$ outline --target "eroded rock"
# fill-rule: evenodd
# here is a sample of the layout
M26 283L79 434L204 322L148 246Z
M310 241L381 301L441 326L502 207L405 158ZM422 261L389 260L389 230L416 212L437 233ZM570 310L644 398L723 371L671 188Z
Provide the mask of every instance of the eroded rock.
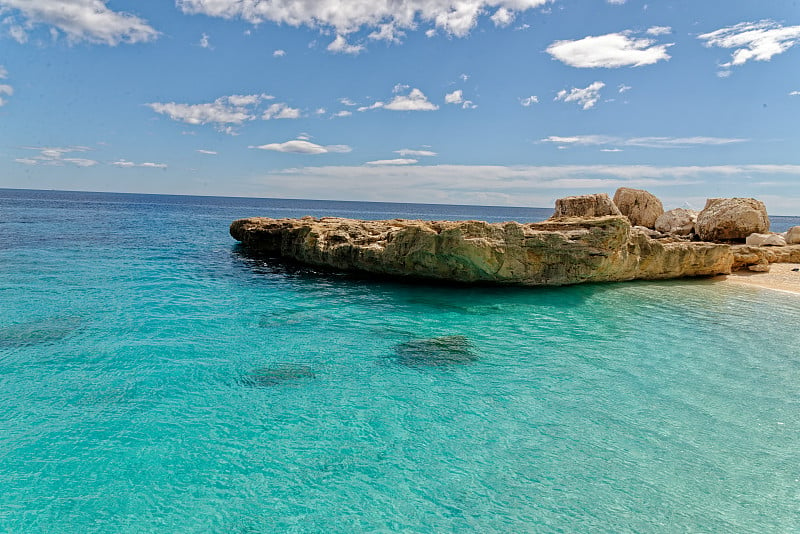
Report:
M632 225L637 226L643 226L647 228L655 228L656 219L664 213L663 206L659 199L654 195L644 190L622 187L617 189L613 198L613 202L624 216L628 217Z
M555 211L552 218L576 217L597 217L613 215L622 215L619 209L605 193L594 194L568 197L557 199L555 205Z
M750 235L754 233L765 233L769 230L770 224L765 205L760 201L750 198L713 198L707 200L705 208L698 214L696 225L697 234L703 241L743 241Z
M746 237L745 245L756 246L786 246L786 241L782 235L773 233L767 234L754 233Z
M787 244L800 244L800 226L795 226L788 229L785 235L785 239Z
M664 213L657 218L655 222L655 229L660 232L667 234L684 236L694 233L696 220L699 212L697 211L684 208L675 208Z

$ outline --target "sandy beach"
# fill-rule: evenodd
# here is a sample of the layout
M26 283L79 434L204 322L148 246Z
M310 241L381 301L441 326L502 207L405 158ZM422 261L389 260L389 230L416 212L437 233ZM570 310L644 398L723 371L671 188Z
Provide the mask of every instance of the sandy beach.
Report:
M749 285L770 289L800 294L800 264L796 263L773 263L769 272L737 271L729 275L715 277L714 280L726 283Z

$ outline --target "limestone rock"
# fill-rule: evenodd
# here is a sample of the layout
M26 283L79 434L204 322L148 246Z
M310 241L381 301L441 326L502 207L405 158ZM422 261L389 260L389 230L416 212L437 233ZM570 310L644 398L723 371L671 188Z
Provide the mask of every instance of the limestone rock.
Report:
M760 201L750 198L713 198L707 200L705 208L698 214L696 225L697 234L703 241L744 241L751 233L766 233L769 229L770 224L765 205Z
M737 270L745 269L752 265L762 264L783 263L800 263L800 244L796 245L789 245L782 247L762 247L751 246L744 244L737 244L730 247L734 257L732 269Z
M658 198L652 194L644 190L622 187L617 189L613 198L614 203L622 214L627 216L633 226L643 226L649 228L654 228L657 218L664 213L662 204Z
M787 244L800 244L800 226L794 226L787 231L785 235L785 239Z
M414 221L408 220L368 221L334 218L308 219L284 219L252 218L233 221L230 234L253 252L341 270L410 278L436 279L461 282L530 285L554 285L638 279L661 279L730 273L733 257L730 245L659 240L650 239L643 230L632 228L626 217L618 216L552 219L538 223L522 224L512 222L491 224L479 221Z
M753 233L746 238L746 244L752 246L786 246L786 240L779 234L767 234Z
M622 215L617 207L605 193L588 195L573 196L557 199L555 205L555 211L552 218L575 217L599 217L613 215Z
M688 235L694 232L696 220L699 212L693 210L682 208L677 208L668 211L659 216L655 222L655 229L660 232L667 234L678 235Z

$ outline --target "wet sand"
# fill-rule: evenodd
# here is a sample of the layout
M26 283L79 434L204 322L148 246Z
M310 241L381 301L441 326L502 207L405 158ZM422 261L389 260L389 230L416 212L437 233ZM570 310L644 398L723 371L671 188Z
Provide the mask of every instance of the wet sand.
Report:
M724 275L713 278L714 280L724 283L748 285L787 292L795 293L800 295L800 270L794 271L791 269L800 269L800 264L796 263L773 263L769 272L737 271L729 275Z

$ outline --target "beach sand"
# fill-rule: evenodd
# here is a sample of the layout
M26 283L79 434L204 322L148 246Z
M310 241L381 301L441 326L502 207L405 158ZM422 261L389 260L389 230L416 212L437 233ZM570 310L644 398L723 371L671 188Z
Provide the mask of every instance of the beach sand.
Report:
M800 270L794 271L791 269L800 269L800 264L796 263L773 263L769 272L737 271L729 275L724 275L713 278L715 280L723 283L740 284L747 285L782 291L795 293L800 295Z

